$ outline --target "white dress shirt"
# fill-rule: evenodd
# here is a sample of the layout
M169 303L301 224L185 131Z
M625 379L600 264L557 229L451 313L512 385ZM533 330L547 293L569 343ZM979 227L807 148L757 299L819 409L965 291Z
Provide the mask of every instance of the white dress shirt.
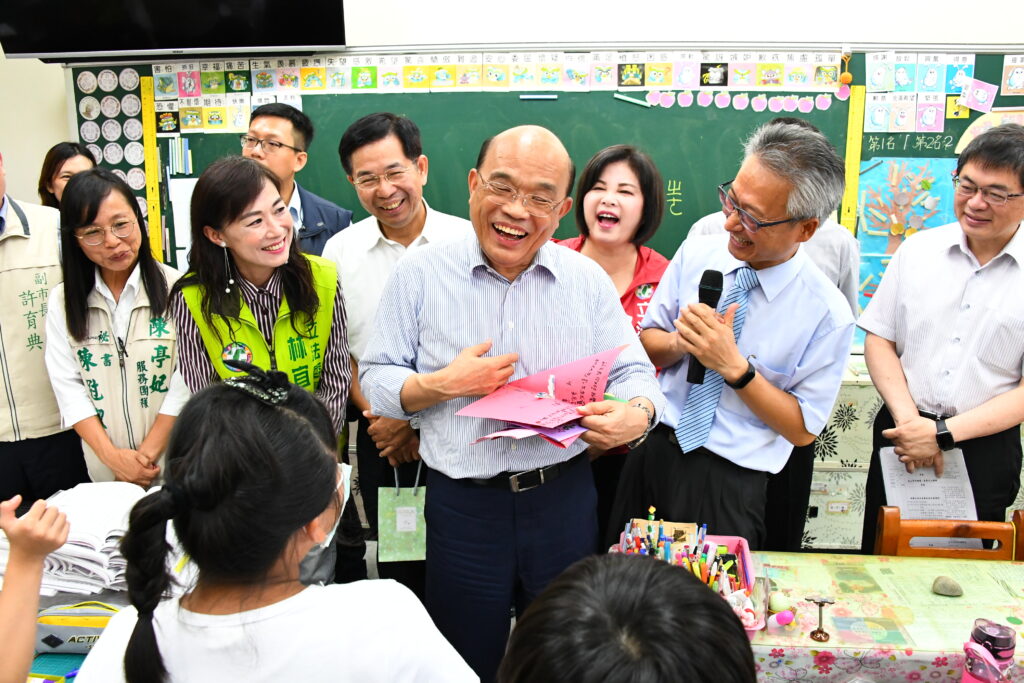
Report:
M371 333L381 295L395 264L408 254L430 243L464 239L473 234L472 224L467 220L431 209L423 199L426 212L426 220L421 234L406 247L384 236L375 217L371 215L332 236L325 245L322 256L333 261L337 265L348 317L348 334L350 354L358 361L362 356Z
M866 331L894 342L911 394L919 409L952 416L966 411L1018 386L1024 371L1024 242L1020 228L999 254L982 267L968 247L964 233L957 222L945 226L921 231L908 238L894 253L879 286L857 324Z
M860 254L859 242L848 229L831 219L827 219L820 225L811 238L800 247L812 261L841 292L848 302L852 312L856 316L858 312ZM724 234L726 217L720 210L698 220L691 228L687 236Z
M825 427L841 384L854 328L853 317L841 294L800 249L792 258L782 264L756 271L760 284L749 292L745 322L736 345L766 380L798 399L806 431L816 435ZM731 290L737 269L746 265L729 254L726 235L697 237L685 240L671 261L652 300L641 326L675 332L673 321L678 317L680 308L697 301L698 286L705 268L723 272L723 298ZM705 448L742 467L775 473L784 466L794 446L757 417L730 387L724 386ZM679 363L662 369L659 379L668 404L661 421L675 430L691 386L686 380L690 356L686 355Z
M71 346L65 310L62 306L49 309L46 319L46 333L45 360L62 418L62 427L69 428L80 421L96 414L96 409L82 380L79 363ZM141 282L141 274L137 263L117 301L96 269L95 289L104 299L111 314L115 336L124 339L127 335L130 317ZM178 370L172 374L168 391L159 410L161 414L177 416L191 395Z

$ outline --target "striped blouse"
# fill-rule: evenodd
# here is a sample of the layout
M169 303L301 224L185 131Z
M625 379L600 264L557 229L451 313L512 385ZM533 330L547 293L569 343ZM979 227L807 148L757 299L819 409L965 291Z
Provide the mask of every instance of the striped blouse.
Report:
M346 331L347 324L342 291L339 285L334 301L333 321L324 355L322 374L315 396L323 402L329 412L336 433L340 433L344 422L345 408L351 381L351 372ZM198 327L180 292L176 292L171 299L168 309L176 322L178 333L179 367L186 384L192 393L196 393L219 378L208 356ZM279 271L275 271L263 288L252 284L236 273L235 279L244 301L250 308L265 339L270 339L283 294L283 286Z

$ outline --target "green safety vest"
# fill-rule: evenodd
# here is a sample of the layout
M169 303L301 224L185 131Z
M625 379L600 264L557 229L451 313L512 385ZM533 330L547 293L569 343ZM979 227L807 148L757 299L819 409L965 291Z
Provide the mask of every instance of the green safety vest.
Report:
M293 383L312 392L319 386L325 352L333 319L334 302L338 285L336 265L332 262L319 257L303 254L311 266L315 289L320 303L312 323L304 325L301 320L296 327L300 330L306 329L304 334L297 333L292 324L292 314L286 297L282 295L280 307L269 346L262 334L251 310L243 299L238 319L231 319L218 315L213 316L212 325L208 324L202 313L201 303L203 291L202 285L187 285L182 288L184 300L199 330L209 358L218 375L223 379L240 376L240 373L226 366L223 360L242 360L262 368L285 372Z

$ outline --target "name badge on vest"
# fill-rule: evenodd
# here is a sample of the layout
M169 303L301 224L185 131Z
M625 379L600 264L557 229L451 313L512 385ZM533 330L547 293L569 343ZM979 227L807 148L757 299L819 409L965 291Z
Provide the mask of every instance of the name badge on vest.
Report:
M253 354L251 350L246 344L237 341L233 341L224 347L221 356L222 360L227 361L242 361L248 363L252 363L253 358ZM228 366L232 371L241 373L241 370L234 370Z

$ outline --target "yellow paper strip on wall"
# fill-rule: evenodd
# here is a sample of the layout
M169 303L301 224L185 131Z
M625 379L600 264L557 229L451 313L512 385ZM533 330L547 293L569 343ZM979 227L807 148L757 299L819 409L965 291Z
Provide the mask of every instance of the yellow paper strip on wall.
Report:
M153 77L142 77L140 80L142 107L143 139L145 154L144 168L146 179L146 195L148 211L147 221L151 249L156 259L162 262L165 261L163 251L163 229L161 214L159 185L160 171L156 133Z
M848 120L845 160L845 190L842 202L842 213L840 222L852 233L856 235L857 201L859 189L860 162L861 158L866 91L865 86L857 85L851 87L851 93Z

